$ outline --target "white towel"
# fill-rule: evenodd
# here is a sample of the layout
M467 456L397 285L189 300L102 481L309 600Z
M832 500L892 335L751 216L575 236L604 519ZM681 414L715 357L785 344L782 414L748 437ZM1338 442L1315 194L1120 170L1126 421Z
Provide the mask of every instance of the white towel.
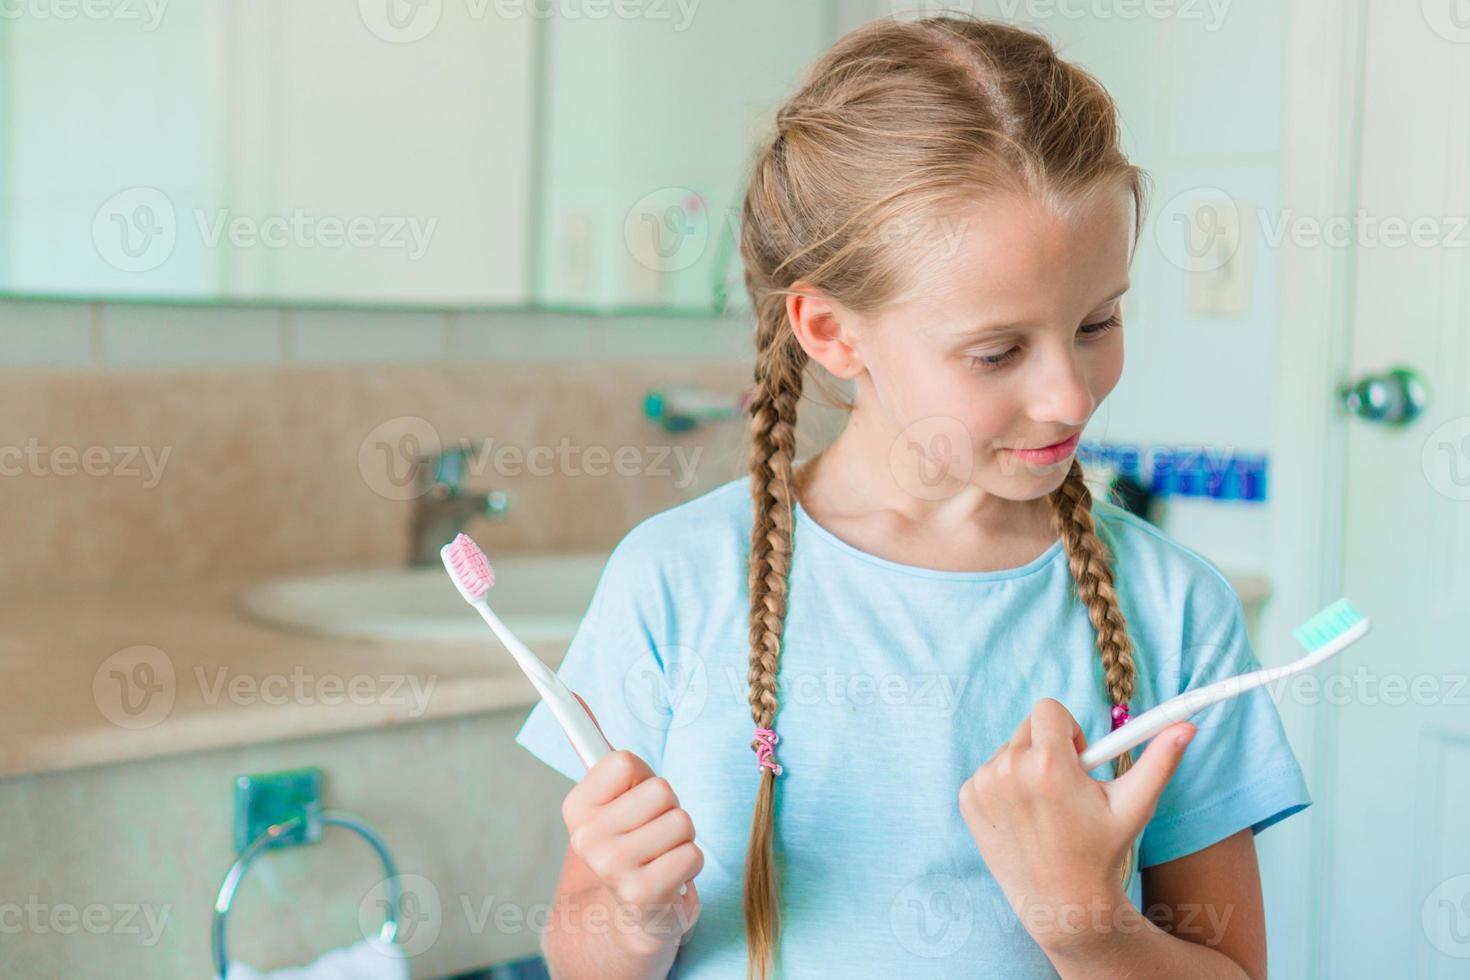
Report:
M396 943L385 943L376 937L358 942L349 947L330 951L306 966L262 972L240 962L230 962L226 980L409 980L409 970L401 948Z

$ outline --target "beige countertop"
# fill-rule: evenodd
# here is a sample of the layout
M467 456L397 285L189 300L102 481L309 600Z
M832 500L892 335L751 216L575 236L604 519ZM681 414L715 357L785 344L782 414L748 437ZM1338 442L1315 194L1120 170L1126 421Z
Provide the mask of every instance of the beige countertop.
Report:
M0 676L7 704L0 716L0 777L60 770L503 709L527 710L537 699L536 692L488 630L483 647L422 643L374 643L292 634L249 621L235 611L236 597L256 579L165 586L115 585L104 589L11 592L0 595ZM561 651L537 650L555 668Z
M256 579L165 586L117 585L100 590L11 592L0 596L0 678L7 703L0 717L0 777L69 769L498 710L528 711L538 698L532 686L489 633L482 647L421 643L375 643L294 634L252 622L235 611L236 598ZM1250 614L1269 594L1269 586L1257 575L1230 575ZM536 649L554 669L563 651Z

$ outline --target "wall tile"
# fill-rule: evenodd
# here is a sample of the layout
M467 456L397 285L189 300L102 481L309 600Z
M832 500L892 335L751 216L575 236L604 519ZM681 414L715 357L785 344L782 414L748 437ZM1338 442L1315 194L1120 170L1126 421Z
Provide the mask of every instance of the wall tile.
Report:
M0 300L0 367L49 367L74 368L90 366L94 361L92 304Z
M459 314L456 318L459 330L458 352L467 358L558 360L597 357L605 352L606 321L599 317L567 314L518 314L489 312Z
M342 364L366 362L418 362L442 360L449 355L447 315L435 312L355 310L297 309L288 312L286 332L286 361L296 364Z
M282 361L281 313L278 309L265 307L183 306L117 303L102 306L104 359L108 367L136 369L206 366L237 367L276 365Z

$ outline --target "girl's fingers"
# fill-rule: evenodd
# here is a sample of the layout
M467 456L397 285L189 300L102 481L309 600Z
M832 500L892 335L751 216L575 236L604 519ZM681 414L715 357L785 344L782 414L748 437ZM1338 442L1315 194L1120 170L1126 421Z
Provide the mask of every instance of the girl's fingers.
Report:
M601 831L609 835L623 834L643 825L661 814L678 806L677 798L668 783L659 777L647 779L627 790L619 797L604 805L593 821Z
M1031 726L1032 720L1029 714L1021 720L1009 743L1018 748L1025 748L1031 745L1032 737Z
M1069 745L1078 754L1086 748L1086 739L1076 720L1065 706L1052 698L1045 698L1037 702L1031 717L1032 724L1030 731L1031 743L1037 747L1048 746L1059 750Z
M627 833L624 843L624 855L635 866L647 865L666 853L684 843L694 841L694 830L692 821L686 810L675 809L667 811L645 824Z
M585 812L617 798L628 789L650 778L654 774L645 761L628 750L616 750L593 765L568 795L569 801L578 812Z
M639 873L648 875L651 880L670 883L670 887L677 889L677 885L693 879L703 869L704 861L702 850L691 840L679 845L658 857L641 869Z

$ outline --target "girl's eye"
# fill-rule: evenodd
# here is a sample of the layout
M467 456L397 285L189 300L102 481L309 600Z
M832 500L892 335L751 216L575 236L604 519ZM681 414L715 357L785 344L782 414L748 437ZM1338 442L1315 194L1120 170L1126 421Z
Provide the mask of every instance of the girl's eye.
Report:
M1120 325L1120 318L1116 313L1104 321L1091 324L1085 324L1079 331L1087 336L1095 336L1100 335Z
M1002 367L1019 355L1021 349L1014 347L999 355L970 356L966 359L974 369L988 369ZM1088 337L1100 336L1120 325L1120 316L1115 314L1104 321L1084 325L1079 329L1079 333Z
M1003 353L998 355L972 356L967 358L973 368L984 369L999 367L1010 361L1019 354L1019 348L1014 347Z

